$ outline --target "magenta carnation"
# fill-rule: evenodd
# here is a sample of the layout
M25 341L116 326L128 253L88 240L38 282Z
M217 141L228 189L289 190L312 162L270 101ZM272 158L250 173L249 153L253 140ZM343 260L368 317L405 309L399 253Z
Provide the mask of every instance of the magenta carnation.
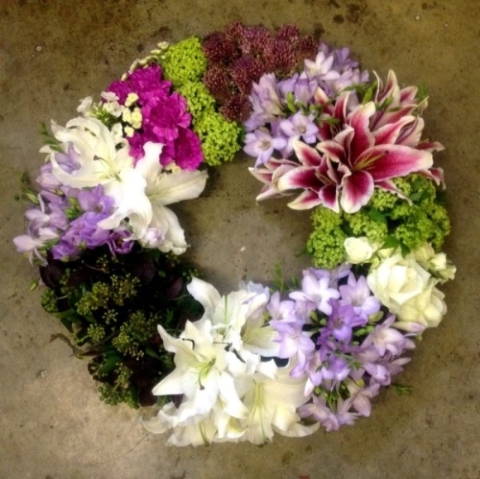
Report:
M171 93L172 86L171 82L162 79L162 71L159 65L151 65L147 67L138 69L128 75L126 79L113 82L108 88L107 92L113 92L118 98L118 102L133 111L137 109L141 114L141 127L135 126L134 134L126 135L130 146L130 154L139 161L144 155L144 145L148 142L160 143L164 145L159 160L163 166L174 163L183 169L193 170L197 168L203 159L199 137L190 129L192 116L188 113L186 99L176 92ZM127 98L130 93L135 94L139 97L132 105L125 105ZM126 127L132 128L131 124L122 117Z
M187 107L186 100L177 93L173 93L171 96L163 97L151 97L149 100L141 109L143 120L143 132L151 137L156 138L158 143L164 143L175 140L178 137L180 128L188 128L191 120L191 116L187 111Z

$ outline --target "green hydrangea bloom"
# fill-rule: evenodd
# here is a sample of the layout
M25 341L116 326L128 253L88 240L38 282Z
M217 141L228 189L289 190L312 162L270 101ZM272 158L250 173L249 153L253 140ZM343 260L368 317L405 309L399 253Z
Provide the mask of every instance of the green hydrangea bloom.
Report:
M205 113L210 113L214 112L215 101L213 97L202 82L194 81L187 81L178 88L178 92L186 99L188 108L194 119L199 117Z
M408 176L404 177L393 178L393 182L398 189L406 196L409 197L412 191L412 183L411 183L413 174Z
M381 212L391 209L397 202L399 198L396 194L390 192L376 187L374 193L368 205Z
M371 242L383 243L387 237L388 231L387 221L383 221L366 211L360 210L359 212L352 214L344 214L343 216L351 231L353 236L359 237L362 236L366 236Z
M445 237L450 231L450 222L446 209L437 203L431 202L431 203L419 205L411 205L405 204L399 205L392 210L392 218L397 219L401 219L402 223L393 231L393 236L408 248L412 250L420 247L427 242L431 243L435 250L439 250L443 243Z
M207 61L202 49L200 40L195 37L191 37L170 46L166 51L162 60L164 76L173 83L174 87L177 88L189 81L197 81L202 77L206 70L207 65Z
M228 121L220 114L215 112L202 115L202 116L194 122L194 130L200 138L204 155L204 161L211 166L217 166L225 162L232 160L236 152L240 150L239 138L242 132L242 127L236 123Z
M345 259L345 252L343 244L347 236L341 228L342 220L340 215L329 209L324 207L318 207L312 213L311 218L314 229L307 242L307 251L312 257L312 262L315 267L331 269L340 263Z

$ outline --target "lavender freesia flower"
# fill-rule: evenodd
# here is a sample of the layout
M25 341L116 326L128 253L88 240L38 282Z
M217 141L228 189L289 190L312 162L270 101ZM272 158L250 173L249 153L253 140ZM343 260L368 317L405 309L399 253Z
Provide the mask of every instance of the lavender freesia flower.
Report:
M292 141L303 139L305 142L310 144L315 142L318 129L314 121L313 115L305 115L299 111L292 116L280 122L279 127L280 130L288 140L286 147L282 152L284 157L288 157L293 150ZM282 148L276 148L279 150Z
M263 164L271 157L275 149L280 150L286 147L288 141L284 138L280 137L273 138L267 129L263 128L259 128L253 133L246 133L244 151L249 155L257 158L255 165L256 166Z
M390 384L393 376L401 372L403 365L410 361L404 354L415 346L408 334L395 328L395 315L383 316L383 312L377 299L373 297L364 276L356 275L349 265L341 265L333 271L311 268L305 271L300 290L291 291L288 300L282 300L278 292L272 294L267 310L271 316L270 325L278 332L275 341L279 343L279 357L289 360L291 368L290 375L295 378L307 378L304 391L306 396L311 396L311 400L300 408L299 413L302 417L311 417L324 426L327 431L337 430L342 424L352 424L358 416L369 416L371 409L371 399L378 394L380 387Z
M338 299L340 296L340 292L336 289L330 287L330 279L327 270L318 270L314 271L313 269L303 271L302 287L302 291L296 291L289 294L290 298L296 300L305 301L308 303L311 310L317 309L328 315L332 313L332 307L330 303L330 299ZM324 274L319 275L319 272L323 272Z
M380 310L381 304L379 300L373 296L369 288L365 277L363 276L356 279L354 275L350 273L346 284L339 287L339 291L341 295L340 304L347 304L353 307L355 314L365 319L376 313Z

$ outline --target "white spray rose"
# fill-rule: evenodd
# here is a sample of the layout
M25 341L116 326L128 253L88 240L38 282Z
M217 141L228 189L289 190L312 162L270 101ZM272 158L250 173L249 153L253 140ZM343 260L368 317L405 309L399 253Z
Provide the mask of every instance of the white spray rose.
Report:
M367 262L371 259L373 255L380 246L376 243L371 243L367 237L348 237L344 242L344 246L346 253L346 261L352 264L359 264Z
M371 270L367 277L367 283L376 296L381 302L395 313L399 308L404 303L421 292L425 289L431 276L426 270L419 265L410 254L405 259L400 252L396 251L395 253L381 261L377 267Z
M456 267L448 261L445 253L436 253L431 245L427 243L413 252L416 260L426 269L443 283L449 280L453 280L456 272Z
M383 259L376 268L371 270L367 277L367 283L377 298L396 315L399 322L397 326L403 329L410 329L406 323L417 323L426 327L436 327L447 310L443 299L443 293L434 287L437 281L432 275L417 262L414 255L410 254L405 257L396 249L390 256Z
M439 277L442 283L454 279L456 272L456 267L448 262L445 253L438 253L430 260L429 265L429 270Z

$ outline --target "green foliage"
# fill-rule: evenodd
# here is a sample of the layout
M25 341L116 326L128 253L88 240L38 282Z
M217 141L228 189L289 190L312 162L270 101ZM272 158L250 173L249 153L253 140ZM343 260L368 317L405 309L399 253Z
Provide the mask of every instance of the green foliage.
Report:
M399 246L406 252L420 247L427 242L431 243L435 250L439 250L450 231L450 223L447 210L442 203L441 195L433 182L425 176L418 174L413 174L394 180L395 185L408 200L394 193L376 188L374 194L368 204L357 213L349 214L342 212L338 214L323 207L316 208L312 215L313 230L307 243L307 252L312 255L313 264L317 267L332 268L345 259L343 243L346 237L353 236L357 237L366 236L371 242L380 244L386 247Z
M174 368L171 355L163 349L156 325L161 324L174 334L182 329L186 319L196 320L202 307L187 293L186 285L198 272L172 255L137 248L129 254L112 257L107 247L86 251L81 260L67 263L51 260L47 266L40 268L41 277L48 288L43 292L42 305L47 311L53 313L72 333L72 345L77 356L90 357L89 370L93 377L102 383L99 389L100 396L108 404L126 403L133 407L153 404L156 399L151 393L152 387Z
M197 81L202 77L206 70L207 65L207 61L201 47L201 42L197 37L192 37L172 45L166 50L161 62L163 67L165 77L172 82L175 88L181 87L185 82L192 81Z
M344 260L345 254L343 244L347 236L341 227L342 219L340 215L329 209L324 207L318 207L312 213L311 218L314 229L307 242L307 251L312 257L313 265L318 268L333 268Z
M239 139L242 132L242 127L234 122L227 121L220 113L214 112L203 114L198 120L194 121L193 129L200 138L205 162L211 166L218 166L224 162L232 160L236 152L240 150L240 144Z
M194 120L200 117L204 114L210 114L214 112L215 102L213 97L202 82L198 81L187 81L180 86L177 91L186 99L189 110Z

